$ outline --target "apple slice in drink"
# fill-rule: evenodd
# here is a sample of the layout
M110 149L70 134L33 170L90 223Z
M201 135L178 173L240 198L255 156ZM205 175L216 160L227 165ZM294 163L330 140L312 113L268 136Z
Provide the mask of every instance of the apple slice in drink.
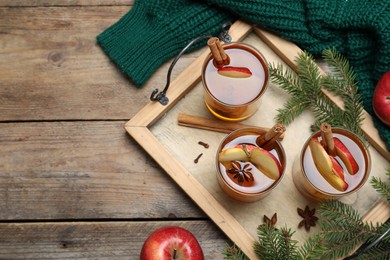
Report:
M242 149L245 151L245 149L248 154L249 154L250 151L256 148L257 148L257 146L249 144L239 144L234 147Z
M237 147L231 147L233 148L228 148L224 150L219 153L219 161L221 162L240 161L248 161L248 157L246 151L245 153L244 149Z
M224 66L226 67L219 68L217 72L221 75L224 76L234 78L247 78L252 76L252 73L248 68L244 67L240 67Z
M271 179L276 180L279 178L282 172L282 168L279 162L275 156L273 154L266 150L261 148L255 148L250 151L250 162L256 166L261 172Z
M309 147L311 151L314 163L316 167L319 172L331 186L340 191L344 191L348 188L348 184L343 179L344 175L343 170L336 160L330 156L328 154L324 148L316 138L312 138L309 142Z
M334 142L337 156L342 160L346 167L348 171L351 175L355 175L359 170L359 167L356 161L349 150L340 139L339 139L335 137L333 138Z
M340 164L334 157L330 156L331 161L332 163L332 167L333 173L337 175L339 177L344 181L345 181L345 176L344 171L341 165Z

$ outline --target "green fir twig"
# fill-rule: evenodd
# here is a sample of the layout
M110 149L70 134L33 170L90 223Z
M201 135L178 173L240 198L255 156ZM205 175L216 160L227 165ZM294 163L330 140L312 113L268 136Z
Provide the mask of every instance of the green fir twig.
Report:
M301 52L296 59L297 68L295 72L289 68L285 68L280 64L268 64L272 81L291 95L282 108L277 110L278 113L274 120L287 126L306 109L310 109L315 117L312 129L314 131L318 130L321 123L326 122L330 124L334 127L339 127L348 129L358 135L364 140L364 136L360 127L363 120L362 112L363 110L363 105L361 97L358 91L356 79L355 75L347 60L333 49L323 51L323 58L328 64L331 73L323 75L320 71L312 56L306 52ZM324 90L332 93L340 97L344 104L343 108L338 107L324 92Z
M370 181L371 184L378 193L380 193L390 204L390 185L388 185L383 181L379 178L374 176ZM390 180L390 169L387 169L387 173L386 174Z

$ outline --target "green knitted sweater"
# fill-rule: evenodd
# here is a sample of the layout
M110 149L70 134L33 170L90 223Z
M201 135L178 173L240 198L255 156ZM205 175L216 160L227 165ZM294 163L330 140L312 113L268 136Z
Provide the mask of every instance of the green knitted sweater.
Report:
M372 115L375 125L390 150L390 129L378 120L373 111L372 104L372 97L375 86L380 76L390 69L390 0L369 1L365 0L328 0L324 1L312 0L161 0L135 0L134 6L127 14L97 37L98 42L105 52L125 75L129 76L136 86L142 86L158 67L169 59L176 55L189 41L200 35L207 34L217 35L223 23L239 18L275 33L282 37L295 43L315 56L320 55L323 49L335 48L349 60L355 71L366 111ZM201 43L194 47L198 47L205 43Z

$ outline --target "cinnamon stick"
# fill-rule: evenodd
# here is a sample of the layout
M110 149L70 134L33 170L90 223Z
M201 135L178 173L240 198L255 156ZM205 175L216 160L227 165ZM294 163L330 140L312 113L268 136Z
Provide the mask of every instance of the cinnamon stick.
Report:
M215 119L211 119L192 115L184 114L178 114L178 125L213 131L225 133L229 133L235 130L246 127L255 127L252 125L244 124L242 123L223 121ZM270 130L270 128L255 126L266 132ZM282 134L278 137L281 141L284 137L284 134Z
M327 123L322 123L320 127L321 134L322 140L321 142L325 149L329 155L334 156L336 155L336 151L334 143L331 125Z
M230 63L230 59L228 55L225 52L225 51L222 46L220 40L216 37L212 37L208 40L207 45L209 46L211 53L213 57L213 63L215 67L219 68L220 67L224 67L222 66L227 65Z
M264 134L259 136L256 140L256 144L264 149L269 150L273 149L274 145L275 145L275 141L279 139L282 134L284 134L284 133L286 129L284 125L277 123L279 124L276 124Z

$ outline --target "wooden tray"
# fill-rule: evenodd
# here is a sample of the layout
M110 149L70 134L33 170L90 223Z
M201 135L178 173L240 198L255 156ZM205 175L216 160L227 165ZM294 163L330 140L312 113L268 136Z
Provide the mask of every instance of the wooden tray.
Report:
M256 255L253 250L253 243L257 240L256 231L257 226L263 223L263 215L272 216L274 212L278 213L278 226L287 226L296 231L293 238L301 242L316 229L308 233L303 229L298 229L297 225L301 219L296 212L297 207L304 208L307 204L314 208L316 205L302 197L293 184L291 177L291 170L293 162L298 155L300 149L310 134L309 126L314 120L313 116L308 112L301 116L288 126L285 136L282 142L287 154L287 163L285 175L277 188L267 197L260 201L252 203L242 203L232 200L223 193L217 183L215 162L216 150L220 142L226 134L204 130L178 126L177 119L179 114L183 113L213 118L203 105L203 89L200 82L200 73L202 64L209 51L205 46L203 53L172 82L167 94L170 101L166 107L157 102L150 102L133 117L125 126L127 131L167 173L219 227L229 238L241 248L250 259L257 259ZM295 45L259 29L254 29L249 25L238 20L231 28L230 33L234 42L243 40L259 49L269 62L281 63L294 68L294 59L301 50ZM351 205L365 215L365 220L381 223L387 220L390 216L390 208L387 202L383 201L372 187L368 183L357 193L344 198L343 201ZM258 112L243 123L270 128L274 123L273 119L276 114L276 109L282 106L288 97L284 91L271 83L262 99L262 103ZM385 169L389 168L390 155L380 138L367 113L363 128L371 144L370 151L372 159L372 165L371 176L386 178ZM203 141L211 145L208 149L198 145L198 141ZM198 163L194 163L194 159L201 153L203 154ZM330 97L338 104L337 98Z

